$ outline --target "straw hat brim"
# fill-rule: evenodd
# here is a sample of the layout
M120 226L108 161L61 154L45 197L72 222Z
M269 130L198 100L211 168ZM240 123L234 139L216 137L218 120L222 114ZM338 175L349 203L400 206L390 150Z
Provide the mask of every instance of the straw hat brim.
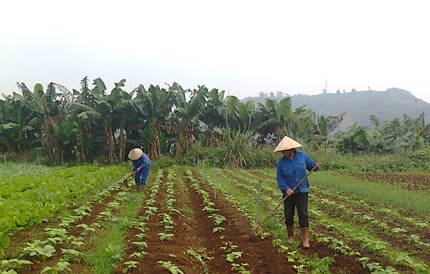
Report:
M136 160L140 158L143 154L143 151L141 149L137 148L134 148L136 149L132 149L129 153L128 156L130 160Z
M296 141L286 136L285 136L277 146L274 151L275 152L277 152L292 149L298 148L302 147L302 145Z

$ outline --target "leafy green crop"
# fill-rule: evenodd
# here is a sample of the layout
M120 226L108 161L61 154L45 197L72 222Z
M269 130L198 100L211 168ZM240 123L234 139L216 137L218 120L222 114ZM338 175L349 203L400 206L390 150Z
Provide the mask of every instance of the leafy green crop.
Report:
M22 177L10 173L14 170L13 165L8 165L12 171L4 170L0 179L0 247L5 248L10 245L8 236L23 228L38 224L51 218L60 210L75 202L80 202L91 199L91 193L97 193L116 183L112 178L123 176L124 171L122 166L100 167L93 165L87 165L68 168L40 168L37 166L25 166L25 170L35 170L36 175L28 173L21 173Z

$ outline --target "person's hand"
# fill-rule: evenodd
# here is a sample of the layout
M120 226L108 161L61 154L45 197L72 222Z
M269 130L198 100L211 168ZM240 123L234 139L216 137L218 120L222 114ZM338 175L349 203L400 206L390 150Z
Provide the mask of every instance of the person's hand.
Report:
M294 193L292 189L288 188L287 191L287 195L290 196Z
M320 160L319 159L316 163L316 167L319 168L323 165L322 161Z
M141 168L140 167L136 169L136 172L140 172Z

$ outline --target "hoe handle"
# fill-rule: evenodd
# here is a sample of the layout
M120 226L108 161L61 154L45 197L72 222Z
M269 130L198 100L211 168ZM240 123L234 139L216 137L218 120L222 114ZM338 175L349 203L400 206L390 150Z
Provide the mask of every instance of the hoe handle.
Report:
M252 230L251 234L254 234L261 226L275 211L289 196L287 194L275 207L263 220L264 221L261 221L259 225ZM291 190L295 191L300 184L314 171L317 166L316 164L306 175L306 176L301 179L301 181Z
M123 182L125 182L131 178L135 173L136 172L132 172Z

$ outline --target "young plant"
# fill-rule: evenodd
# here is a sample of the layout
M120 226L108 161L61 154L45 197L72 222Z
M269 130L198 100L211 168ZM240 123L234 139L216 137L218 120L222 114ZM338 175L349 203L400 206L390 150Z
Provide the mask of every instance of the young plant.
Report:
M86 224L83 223L76 226L77 227L81 227L83 228L83 232L82 230L81 235L84 235L82 236L93 234L95 232L95 228L91 227Z
M64 261L59 261L56 265L52 267L50 266L46 266L46 267L42 269L41 273L60 273L71 272L71 269L69 268L70 264L68 262Z
M232 265L231 270L238 272L242 274L249 274L252 272L248 270L247 271L246 266L250 266L249 265L248 263L240 263L242 264L235 263L230 264Z
M138 249L142 251L143 250L148 247L148 243L144 241L135 241L137 242L133 242L131 243L135 245L139 248Z
M144 256L148 253L143 251L141 252L136 252L131 254L130 257L133 258L140 258L140 259L144 258Z
M162 221L160 223L164 225L165 230L169 230L173 228L174 223L173 219L169 214L163 213L159 215L163 216L162 217Z
M135 261L127 261L123 263L125 267L124 268L122 272L125 273L126 273L133 270L137 269L139 265L139 262Z
M200 248L197 250L190 248L189 248L186 253L187 255L191 257L196 261L202 265L205 270L207 270L206 260L210 260L214 258L213 257L209 257L204 251L205 251L205 248ZM203 273L206 273L208 271L203 271Z
M162 233L162 232L157 234L161 237L158 238L162 241L166 241L171 240L174 236L174 234L170 233Z
M224 216L217 214L213 214L209 217L214 219L213 220L215 226L219 226L222 222L226 221L226 218Z
M32 256L39 256L44 262L47 258L52 257L56 250L55 249L52 245L44 244L47 242L45 241L36 240L34 243L27 243L27 247L23 248L23 253Z
M5 271L11 270L15 268L19 268L23 266L24 265L28 265L32 264L32 262L27 260L21 260L14 258L15 259L6 260L2 260L0 266L0 271ZM2 273L4 272L0 272ZM6 273L8 273L7 271ZM15 273L14 271L13 273Z
M61 251L64 256L65 261L69 261L73 260L77 262L80 262L82 257L82 252L78 251L74 249L63 249L62 247Z
M214 227L212 232L214 233L221 232L225 230L223 227L221 227L217 226L219 227Z
M184 272L180 270L178 266L169 261L158 261L159 265L160 264L170 272L170 273L175 274L184 274Z

